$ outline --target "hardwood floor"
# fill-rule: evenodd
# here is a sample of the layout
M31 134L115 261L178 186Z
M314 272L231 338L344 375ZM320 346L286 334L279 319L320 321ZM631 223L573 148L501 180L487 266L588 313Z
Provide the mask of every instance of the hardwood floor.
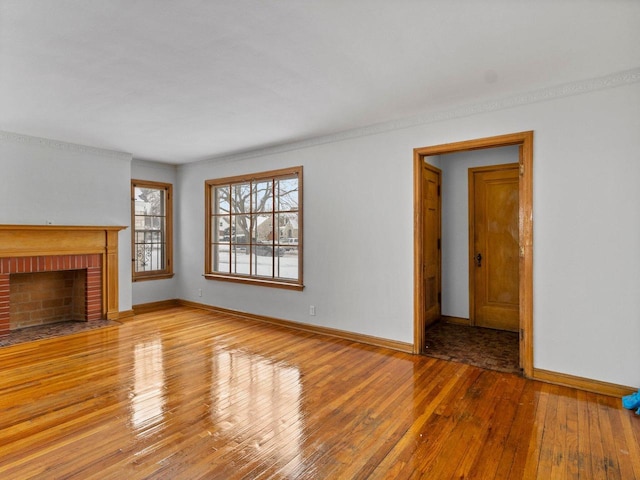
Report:
M640 479L640 418L621 408L619 399L523 379L517 376L432 358L411 355L190 308L183 307L140 315L123 325L0 349L0 479L141 479L264 479L467 478L490 479L609 478Z

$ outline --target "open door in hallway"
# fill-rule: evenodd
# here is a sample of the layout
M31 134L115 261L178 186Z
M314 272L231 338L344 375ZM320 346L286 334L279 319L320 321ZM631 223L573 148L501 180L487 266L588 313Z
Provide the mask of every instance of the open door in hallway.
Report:
M440 243L441 221L441 171L437 168L426 163L423 168L424 236L424 309L425 325L430 325L441 318L441 247Z
M470 285L470 319L472 325L517 332L519 328L519 230L518 222L519 202L519 163L469 169L469 244L471 258L469 275Z

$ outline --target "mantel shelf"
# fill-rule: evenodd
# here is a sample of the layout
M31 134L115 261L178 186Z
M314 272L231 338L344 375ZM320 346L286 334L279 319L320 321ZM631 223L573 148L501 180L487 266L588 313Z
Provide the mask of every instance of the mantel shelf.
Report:
M18 224L0 224L0 230L47 230L51 231L55 230L89 231L95 230L106 231L117 231L129 228L126 226L105 226L95 225L97 226L89 225L48 225Z

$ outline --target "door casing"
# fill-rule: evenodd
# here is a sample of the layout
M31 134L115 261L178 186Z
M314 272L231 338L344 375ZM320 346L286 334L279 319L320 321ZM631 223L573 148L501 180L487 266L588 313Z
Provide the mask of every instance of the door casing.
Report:
M524 376L533 377L533 163L533 130L516 133L425 147L415 148L413 157L414 185L414 338L413 353L420 354L425 352L424 283L424 225L422 171L425 157L444 154L515 145L520 145L522 154L520 160L518 221L519 225L519 294L520 340L520 362Z

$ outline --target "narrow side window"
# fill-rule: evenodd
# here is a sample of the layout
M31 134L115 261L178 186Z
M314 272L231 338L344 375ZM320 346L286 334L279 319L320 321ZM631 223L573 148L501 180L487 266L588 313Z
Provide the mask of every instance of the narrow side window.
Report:
M132 276L134 281L168 278L173 276L172 242L172 185L164 183L138 180L132 180L131 190L132 197Z

